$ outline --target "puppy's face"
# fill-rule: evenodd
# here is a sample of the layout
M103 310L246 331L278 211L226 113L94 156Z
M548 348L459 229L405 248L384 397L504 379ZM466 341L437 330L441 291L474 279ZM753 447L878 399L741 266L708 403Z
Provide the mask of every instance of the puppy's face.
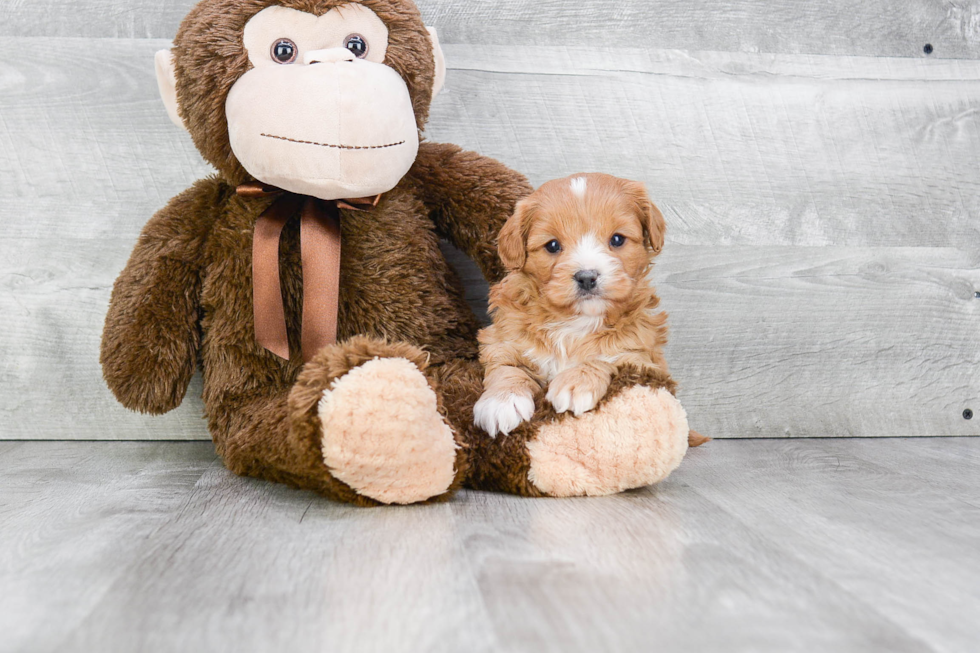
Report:
M500 233L499 252L504 264L513 271L521 270L536 282L541 296L557 312L598 317L633 296L639 284L645 284L651 260L663 247L664 223L659 210L651 202L642 184L602 174L582 174L549 182L520 203Z

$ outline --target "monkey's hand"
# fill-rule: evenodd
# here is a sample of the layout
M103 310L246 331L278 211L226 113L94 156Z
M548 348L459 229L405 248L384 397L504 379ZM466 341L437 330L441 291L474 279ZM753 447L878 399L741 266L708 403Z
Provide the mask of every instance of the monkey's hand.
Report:
M200 341L199 315L200 307L202 251L217 181L201 182L174 199L148 222L126 266L114 285L102 339L100 359L105 380L117 399L128 408L142 412L161 414L179 406L195 369Z
M498 257L496 247L498 233L520 199L530 194L533 189L524 176L493 159L463 150L456 145L422 142L417 159L409 175L416 183L419 192L436 225L439 233L475 261L488 281L494 283L502 279L506 272Z

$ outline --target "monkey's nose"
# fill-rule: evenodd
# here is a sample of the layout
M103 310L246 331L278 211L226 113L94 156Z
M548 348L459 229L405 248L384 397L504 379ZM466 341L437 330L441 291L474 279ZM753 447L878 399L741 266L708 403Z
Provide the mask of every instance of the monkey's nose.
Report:
M573 275L573 278L581 290L590 292L596 288L599 276L599 272L596 270L580 270Z
M303 62L308 65L320 63L332 63L346 61L352 61L356 59L355 55L348 48L331 48L327 49L315 50L307 52L303 55Z

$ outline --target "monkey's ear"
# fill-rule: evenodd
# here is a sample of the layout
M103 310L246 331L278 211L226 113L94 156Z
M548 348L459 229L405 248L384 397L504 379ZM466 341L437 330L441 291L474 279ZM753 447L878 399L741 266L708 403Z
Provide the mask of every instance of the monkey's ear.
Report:
M435 62L435 75L433 84L432 99L436 97L443 87L446 75L446 64L444 55L439 40L436 28L432 27L427 27L432 44Z
M503 264L510 272L519 270L524 266L526 259L526 239L532 207L529 200L525 199L517 203L514 214L506 221L498 236L498 253Z
M155 65L158 89L168 114L173 123L182 129L186 129L179 114L176 90L176 78L172 51L168 49L159 51L155 54Z

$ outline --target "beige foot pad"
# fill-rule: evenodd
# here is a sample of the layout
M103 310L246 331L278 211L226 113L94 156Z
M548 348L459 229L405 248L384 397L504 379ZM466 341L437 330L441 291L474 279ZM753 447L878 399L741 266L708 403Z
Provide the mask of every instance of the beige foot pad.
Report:
M457 446L451 430L437 410L437 398L424 376L414 364L403 358L384 358L370 361L352 370L337 380L321 399L318 410L323 430L322 448L324 460L333 475L361 494L384 503L405 504L422 501L446 492L454 478Z
M529 480L541 491L552 496L601 496L648 485L661 481L677 468L687 450L689 429L685 411L676 398L664 389L653 390L644 386L636 386L623 392L593 411L576 418L569 418L542 426L536 439L528 443L530 458Z

